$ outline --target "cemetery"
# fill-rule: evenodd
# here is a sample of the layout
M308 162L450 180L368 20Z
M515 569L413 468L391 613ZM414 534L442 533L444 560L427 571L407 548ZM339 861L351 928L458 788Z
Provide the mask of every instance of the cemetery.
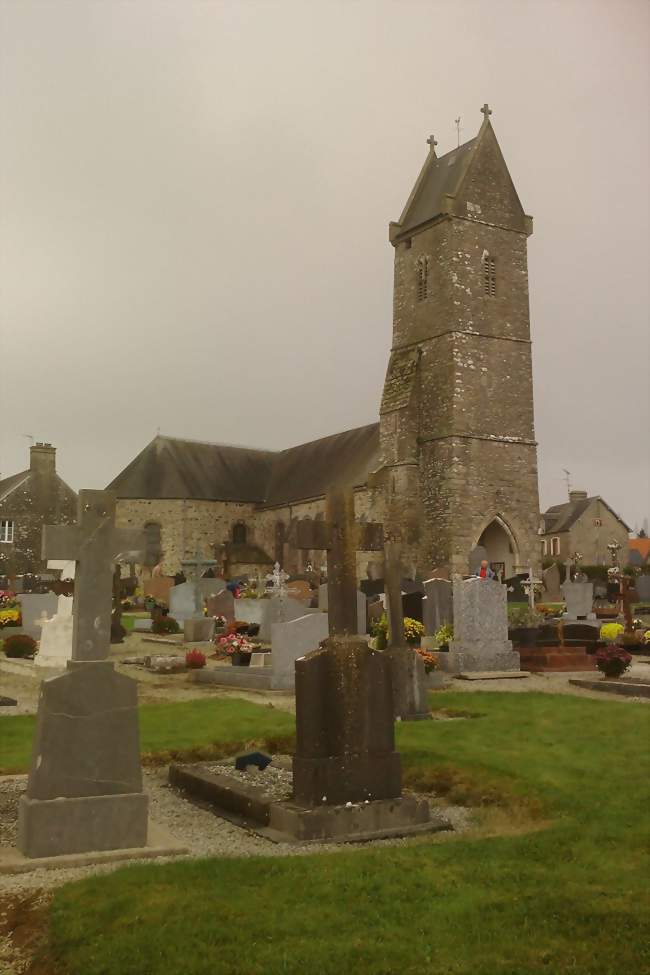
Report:
M378 871L377 900L392 899L391 872L403 873L399 886L408 899L412 877L435 897L450 884L469 885L479 857L488 856L490 884L508 890L504 863L487 852L493 843L506 841L507 857L529 857L529 847L554 847L553 865L517 884L517 897L534 896L538 911L552 898L562 844L598 845L600 824L589 801L598 802L606 823L621 800L594 768L606 766L608 784L613 782L606 743L612 734L637 765L636 740L648 728L650 680L621 642L633 625L643 650L649 619L633 618L629 584L621 581L618 621L599 624L575 565L568 565L562 604L544 605L542 584L530 572L519 581L528 602L508 605L508 586L480 575L414 582L404 579L400 546L385 540L383 525L357 521L350 490L330 488L325 521L295 523L295 544L325 554L322 570L307 583L293 578L278 565L264 578L229 580L213 576L213 564L199 552L184 564L185 580L168 589L168 601L123 596L113 567L143 547L143 534L116 528L111 493L81 491L77 524L43 531L44 555L63 561L74 582L71 595L8 596L4 630L3 683L14 673L42 688L30 715L9 697L3 707L0 794L0 887L29 914L31 893L53 870L58 880L46 897L57 920L51 938L38 934L51 966L63 961L75 972L139 972L132 959L146 957L146 971L162 971L149 949L162 936L167 966L180 949L185 888L192 886L194 929L213 971L275 970L269 947L282 938L278 913L268 903L282 897L290 910L311 850L309 890L300 893L300 947L292 952L291 972L318 965L333 972L350 950L345 925L324 959L308 932L319 922L322 887L354 889L367 870ZM594 772L591 797L544 786L544 764L563 742L556 774L570 776L571 756L588 748ZM140 914L151 896L167 920L151 942L141 922L138 937L113 930L108 916L115 897ZM226 885L232 899L218 954L234 950L242 968L211 956L211 915L204 908ZM383 925L382 952L398 966L400 931L409 931L426 905L408 915L392 906L393 928ZM384 551L385 579L360 589L352 557L357 550ZM91 945L111 938L111 968L96 968L68 922L71 906ZM252 899L247 879L259 857L274 857L273 876ZM573 943L576 920L556 925L550 959ZM241 916L256 910L264 943L238 935ZM425 942L415 937L406 971L426 962ZM512 695L509 687L552 677L558 684ZM530 730L527 746L509 744L512 721ZM376 969L379 959L370 941L362 949L362 970ZM626 955L617 938L599 945L605 957ZM110 628L119 601L127 636L121 638ZM570 796L572 826L555 824ZM145 703L150 681L157 681L162 696ZM642 924L642 915L629 905L627 925ZM524 923L515 909L502 929ZM13 658L10 647L22 639L27 650ZM91 901L85 892L95 873L98 885ZM158 881L164 876L167 893L161 908ZM437 942L436 957L445 959L445 937ZM628 871L629 890L644 882ZM480 551L470 554L470 566L483 562Z
M1 103L7 138L0 154L3 384L0 471L0 975L649 975L650 547L644 450L646 367L647 11L635 0L612 12L586 5L360 0L359 4L176 0L4 4ZM608 158L623 158L616 181Z

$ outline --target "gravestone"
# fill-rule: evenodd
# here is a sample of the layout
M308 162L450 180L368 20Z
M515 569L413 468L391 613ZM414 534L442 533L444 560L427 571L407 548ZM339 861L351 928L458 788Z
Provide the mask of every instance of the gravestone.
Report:
M366 594L362 590L357 590L356 594L357 606L357 634L362 635L366 634L368 630L368 619L367 615L368 609L368 603ZM319 586L318 593L318 607L320 611L328 612L328 584L324 583Z
M143 582L143 593L145 597L150 596L158 602L169 606L169 600L170 592L174 585L174 578L167 576L153 576Z
M290 579L288 585L292 598L309 604L314 594L307 580L301 579Z
M296 751L293 762L294 801L271 806L270 827L306 839L336 835L343 820L366 835L379 834L429 822L429 810L416 800L401 798L401 771L399 754L395 750L391 675L389 657L368 647L367 642L355 636L358 626L355 567L357 550L368 551L383 548L383 526L357 523L354 518L354 497L352 489L330 489L326 496L326 521L295 524L294 543L298 548L327 550L329 636L322 648L298 659L295 665L296 701ZM354 817L348 817L348 808L354 806ZM320 807L318 817L313 814L314 807Z
M472 575L480 569L482 560L488 560L488 556L486 548L478 544L470 553L469 558L469 574Z
M181 624L187 618L197 615L203 615L203 613L197 614L197 601L203 606L203 600L225 589L225 581L220 579L202 579L197 582L193 580L176 585L171 588L169 594L169 614Z
M257 637L260 641L267 643L271 640L273 623L286 622L311 614L318 614L320 610L307 607L303 602L289 598L271 597L273 598L251 599L242 598L235 601L235 612L237 620L251 624L258 624L260 628Z
M208 597L207 602L207 612L209 617L224 616L227 623L234 621L237 617L235 609L235 600L233 594L228 589L224 589L220 593Z
M553 563L553 565L542 571L542 577L544 589L542 595L542 599L547 602L558 602L562 600L561 582L560 571L557 563Z
M328 637L328 618L326 613L319 612L300 617L291 621L274 623L271 627L271 662L272 668L271 689L292 689L295 683L295 661L307 653L318 649L320 643Z
M449 581L437 578L424 581L425 595L423 602L423 621L427 635L433 636L441 626L453 623L453 608L452 585Z
M645 603L650 602L650 575L641 575L636 578L636 589L638 596L638 601Z
M453 582L454 626L454 638L450 643L448 652L439 655L441 669L454 673L477 671L520 671L519 655L512 649L512 643L508 638L506 588L497 581L475 577L466 580L456 577Z
M213 618L204 616L205 617L189 617L183 621L183 637L185 642L207 642L211 640L214 634L215 628L215 622Z
M133 624L133 632L152 632L153 620L152 618L135 618Z
M145 540L143 532L115 529L115 497L111 492L82 490L79 494L76 525L43 527L43 557L75 560L77 564L73 610L73 647L66 673L42 682L27 790L19 802L18 847L27 858L141 847L147 842L148 797L143 793L139 748L137 685L133 679L116 672L109 660L113 564L120 561L139 561Z
M72 656L73 619L72 615L73 605L73 597L59 595L56 614L52 618L39 621L41 632L39 644L39 649L34 661L36 665L50 668L65 667Z
M415 620L419 622L423 622L423 601L424 597L422 592L415 592L405 592L402 597L403 612L404 616Z
M21 607L22 622L19 632L25 633L35 639L39 638L41 633L40 624L44 619L50 619L56 614L58 606L58 596L52 592L42 594L32 593L22 593L16 597Z
M402 720L416 720L430 717L425 686L425 667L422 659L411 646L406 645L404 634L403 583L402 579L401 548L397 542L385 542L385 572L387 615L388 626L387 649L383 652L389 662L393 695L393 716Z
M600 626L597 622L593 623L584 622L576 623L563 622L561 628L561 640L563 645L568 646L585 646L594 648L596 643L599 639L600 631Z
M595 618L593 611L593 583L589 582L564 581L561 588L566 604L566 610L563 617L568 620L573 620Z

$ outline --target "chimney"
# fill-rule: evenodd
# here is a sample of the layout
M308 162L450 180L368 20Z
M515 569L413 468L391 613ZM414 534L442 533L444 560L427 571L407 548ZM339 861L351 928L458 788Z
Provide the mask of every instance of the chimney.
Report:
M569 502L576 502L581 501L587 499L588 495L587 491L581 490L569 490Z
M38 442L30 447L30 470L37 474L47 475L55 473L55 461L56 449L51 444Z

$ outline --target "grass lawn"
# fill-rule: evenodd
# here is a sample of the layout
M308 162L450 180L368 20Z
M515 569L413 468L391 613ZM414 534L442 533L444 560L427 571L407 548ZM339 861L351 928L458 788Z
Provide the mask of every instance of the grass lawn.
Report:
M487 836L485 830L441 842L425 837L405 844L288 858L216 859L136 866L70 884L56 892L51 911L52 953L58 975L337 975L537 975L640 975L650 972L648 933L648 860L650 708L643 705L540 694L444 693L433 696L435 707L470 709L482 716L471 720L397 725L406 779L415 785L436 784L451 797L501 803L501 811L486 813L486 824L499 823L501 835ZM201 729L236 740L287 716L241 702L219 701L143 708L143 740L159 748L196 742ZM206 725L204 705L214 709Z
M168 704L144 705L139 708L141 749L145 763L170 761L174 758L196 760L232 749L236 750L253 741L273 747L294 734L294 721L292 716L282 711L233 698L208 699ZM24 772L29 768L36 716L24 715L0 719L0 774Z

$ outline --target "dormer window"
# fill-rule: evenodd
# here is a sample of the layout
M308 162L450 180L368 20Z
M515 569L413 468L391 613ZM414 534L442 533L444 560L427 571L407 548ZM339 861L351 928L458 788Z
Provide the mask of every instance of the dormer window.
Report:
M490 255L487 251L484 251L482 259L483 267L483 274L484 294L487 296L496 297L496 273L495 258Z
M430 259L426 256L421 256L416 263L416 296L418 302L425 301L429 296L429 267Z

